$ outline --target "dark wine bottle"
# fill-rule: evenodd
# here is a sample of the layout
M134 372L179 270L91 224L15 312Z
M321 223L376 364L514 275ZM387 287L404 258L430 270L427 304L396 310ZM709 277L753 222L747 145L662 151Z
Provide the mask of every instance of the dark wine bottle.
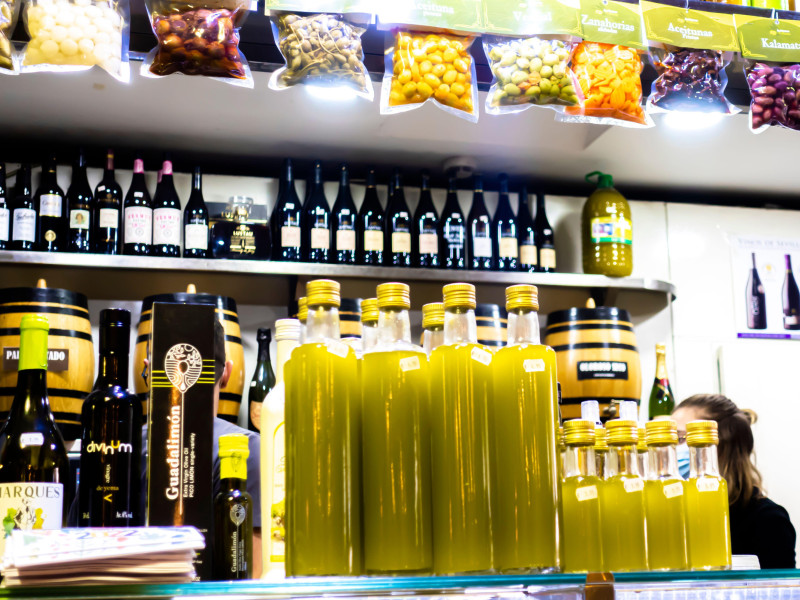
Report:
M153 216L152 201L145 182L143 160L137 157L134 162L134 168L132 181L124 201L124 221L123 254L127 255L146 256L152 253Z
M162 165L161 176L153 201L153 242L151 252L152 256L177 257L181 256L181 207L180 200L174 186L172 164L170 158L165 158Z
M757 269L755 253L751 253L752 267L749 273L746 292L747 322L748 329L761 330L766 329L767 325L766 312L766 300L764 287L760 279Z
M114 153L109 148L106 158L106 163L102 179L95 189L95 206L93 239L95 252L99 254L115 255L120 253L122 249L122 233L121 229L123 196L121 188L115 179L114 166Z
M496 269L500 271L515 271L519 270L518 252L519 253L517 236L518 232L517 221L510 204L508 188L508 176L501 173L499 183L500 188L498 205L492 223L493 230L492 235L494 246L493 253L496 258Z
M247 468L247 461L249 450L247 437L243 434L227 434L219 437L220 479L220 491L214 502L215 523L214 534L214 558L213 562L215 579L224 581L233 580L251 579L253 566L253 513L252 498L246 490Z
M384 246L386 250L386 265L410 267L412 263L412 218L405 199L400 170L395 168L390 185L390 192L386 212L386 224Z
M377 193L377 179L375 169L370 167L367 175L365 195L358 215L357 242L359 264L368 265L384 265L384 237L385 215Z
M492 223L491 218L486 208L483 193L483 183L481 175L475 175L474 180L474 189L473 202L467 218L468 256L468 268L476 270L491 270L493 266L493 256Z
M271 330L267 328L259 328L257 332L258 352L256 368L251 382L248 396L249 408L249 417L248 424L251 431L261 431L261 418L263 403L267 395L275 387L276 379L270 359L269 348L271 341Z
M466 269L466 223L459 202L457 192L457 179L452 177L448 181L448 188L446 200L440 223L441 265L449 269Z
M270 222L272 228L273 250L273 260L292 261L298 261L302 260L301 251L301 244L302 238L301 231L302 209L296 190L291 159L285 159L283 168L278 199L271 215Z
M0 511L7 536L12 529L61 529L67 513L67 487L70 481L70 471L63 439L56 425L47 394L48 320L42 315L24 315L21 321L17 380L15 393L7 421L3 430L5 441L0 452ZM0 551L5 545L5 540L0 538Z
M84 151L80 150L77 159L74 164L72 174L72 180L67 192L67 201L69 213L69 223L67 251L75 253L88 253L92 251L92 219L95 208L91 187L89 186L86 169L86 160Z
M38 217L37 248L42 251L56 252L66 250L67 242L68 218L65 194L57 184L57 166L55 156L50 156L43 166L40 183L34 199Z
M11 203L11 241L10 246L12 250L35 250L36 244L38 215L35 206L35 202L31 196L31 166L24 162L17 172L15 186Z
M209 215L202 192L202 175L200 167L195 167L193 175L193 183L192 190L183 215L184 231L184 245L183 256L193 258L207 258L209 245Z
M535 238L538 251L538 272L555 272L556 268L556 252L554 242L554 233L547 218L545 207L545 199L544 194L536 194L537 202L536 213L534 221Z
M531 273L538 271L538 253L536 245L536 239L534 221L530 209L528 199L528 190L524 185L519 192L519 204L517 220L519 256L520 270Z
M313 174L308 194L304 204L303 215L304 222L302 228L303 237L302 244L305 262L326 263L330 261L331 233L330 222L331 218L329 205L324 192L324 182L322 176L322 165L321 161L315 161L313 169Z
M7 189L6 176L6 168L4 163L0 162L0 250L5 250L10 248L10 225L11 221L10 208L10 203L11 199Z
M670 416L675 408L675 402L673 393L668 378L666 360L666 348L664 344L656 344L656 372L654 381L649 400L649 418L653 419L659 416Z
M414 214L413 225L413 264L418 267L438 268L440 266L439 247L439 217L434 205L430 188L430 178L428 172L424 171L422 176L419 202Z
M786 254L785 258L786 272L782 291L783 307L783 319L784 329L789 330L796 330L800 329L800 291L793 274L790 255Z
M79 498L79 527L132 527L142 525L140 470L142 435L142 404L138 397L128 391L128 372L131 316L129 311L120 309L105 309L100 312L99 347L99 373L93 389L83 402L81 417L81 446Z
M333 239L334 243L333 262L340 264L355 264L356 256L356 243L357 235L356 231L357 217L357 211L351 194L348 167L343 163L340 167L340 178L338 194L332 210L331 217L333 228Z

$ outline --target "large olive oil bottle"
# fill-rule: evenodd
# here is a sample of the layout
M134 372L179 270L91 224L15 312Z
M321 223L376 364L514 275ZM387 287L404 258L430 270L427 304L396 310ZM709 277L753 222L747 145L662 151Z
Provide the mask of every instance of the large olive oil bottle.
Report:
M598 274L616 277L629 276L632 272L633 264L632 247L633 233L630 207L626 199L613 186L613 177L595 170L586 176L586 180L590 182L597 176L599 186L589 197L584 205L581 219L584 272L588 274Z

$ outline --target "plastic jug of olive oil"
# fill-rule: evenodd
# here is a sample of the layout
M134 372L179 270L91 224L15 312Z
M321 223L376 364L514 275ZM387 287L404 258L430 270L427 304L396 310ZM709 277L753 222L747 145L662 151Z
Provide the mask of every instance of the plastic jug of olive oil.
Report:
M613 186L613 179L611 175L596 171L586 175L586 181L591 182L597 177L598 187L589 197L584 205L582 216L582 225L583 269L586 274L598 274L616 277L628 276L632 273L633 265L632 247L633 231L630 207L626 199Z

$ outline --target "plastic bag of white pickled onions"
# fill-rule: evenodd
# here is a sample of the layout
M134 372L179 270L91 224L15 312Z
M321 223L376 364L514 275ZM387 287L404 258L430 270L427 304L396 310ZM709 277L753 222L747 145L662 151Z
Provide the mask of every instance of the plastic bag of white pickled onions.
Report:
M14 50L10 40L16 24L19 11L20 0L0 0L0 73L7 74L17 74L18 68Z

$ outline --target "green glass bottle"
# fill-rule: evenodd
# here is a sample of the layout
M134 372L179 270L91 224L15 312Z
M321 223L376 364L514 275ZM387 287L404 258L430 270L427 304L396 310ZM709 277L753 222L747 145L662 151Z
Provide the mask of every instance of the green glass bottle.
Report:
M660 416L667 416L671 415L675 407L675 402L668 378L666 362L666 348L664 344L656 344L656 371L654 383L651 392L649 402L649 413L650 419Z
M625 198L613 186L613 177L595 170L585 177L590 183L594 177L598 177L598 187L589 197L583 207L581 226L582 230L583 268L585 273L619 277L631 275L633 266L632 239L632 222L630 206Z
M246 490L247 468L247 459L249 455L248 438L243 434L228 434L219 437L220 478L221 490L216 498L214 506L215 520L214 545L214 571L216 580L243 580L252 578L253 552L253 504L251 496Z

